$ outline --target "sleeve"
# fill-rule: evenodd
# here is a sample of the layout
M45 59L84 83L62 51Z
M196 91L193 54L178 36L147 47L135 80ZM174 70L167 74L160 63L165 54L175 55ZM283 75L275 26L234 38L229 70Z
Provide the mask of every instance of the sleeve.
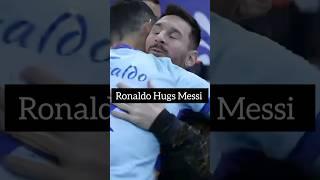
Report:
M195 112L202 112L200 113L207 115L209 118L210 114L210 83L207 81L198 76L197 75L187 71L182 71L183 75L180 76L182 77L180 80L178 84L179 87L184 88L191 88L189 89L196 88L203 88L208 89L208 102L204 103L187 103L186 105L186 109L190 109Z
M168 112L167 110L163 110L158 116L152 125L150 130L156 137L159 141L162 150L161 169L159 179L186 179L184 180L193 179L207 179L210 174L209 168L208 145L208 135L199 133L200 131L190 126L186 123L176 119L176 117Z

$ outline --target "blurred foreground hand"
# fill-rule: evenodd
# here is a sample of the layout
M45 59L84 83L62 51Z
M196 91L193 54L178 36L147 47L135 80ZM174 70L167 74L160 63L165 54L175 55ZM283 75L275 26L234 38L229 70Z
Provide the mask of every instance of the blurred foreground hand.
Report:
M99 132L59 132L55 133L41 132L30 132L26 133L11 133L9 134L26 144L30 145L30 146L56 158L58 162L40 162L29 158L25 158L12 155L7 156L4 160L4 165L10 170L24 177L39 180L106 180L108 175L109 167L107 144L108 137L107 133Z
M106 145L109 144L109 134L105 132L22 132L20 133L9 133L10 135L26 144L55 158L58 162L41 162L34 159L27 158L10 155L5 158L3 162L6 167L11 171L27 178L38 180L106 180L109 176L109 152ZM21 72L21 77L27 84L62 84L65 82L47 71L38 67L28 67ZM0 87L0 128L3 127L4 119L4 93L3 88Z

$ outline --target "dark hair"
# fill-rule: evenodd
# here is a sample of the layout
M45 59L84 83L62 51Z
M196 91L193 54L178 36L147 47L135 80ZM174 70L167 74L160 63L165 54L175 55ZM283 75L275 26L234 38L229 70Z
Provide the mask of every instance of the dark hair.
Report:
M160 4L160 1L158 0L143 0L145 1L149 1L154 3L155 4Z
M111 38L113 39L112 35L113 36L117 36L121 41L125 35L130 34L139 30L143 24L150 21L151 20L153 24L157 19L153 12L143 1L129 0L126 1L120 1L115 4L111 6L110 15L110 22Z
M158 4L159 5L160 4L160 0L135 0L138 1L147 1L155 3L153 4ZM119 0L116 2L125 1L135 1L133 0Z
M166 9L164 14L160 17L163 17L169 15L173 15L177 16L181 18L191 26L191 35L190 33L191 39L191 43L192 41L191 48L193 49L197 49L200 43L201 37L201 30L199 25L197 22L190 14L180 7L172 4L170 4Z

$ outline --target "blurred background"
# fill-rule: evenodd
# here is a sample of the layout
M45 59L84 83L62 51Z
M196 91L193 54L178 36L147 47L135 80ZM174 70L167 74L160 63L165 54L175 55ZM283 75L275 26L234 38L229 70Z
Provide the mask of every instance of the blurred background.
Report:
M280 44L290 50L294 53L305 58L311 63L320 67L320 0L272 0L272 8L268 13L264 15L243 20L237 22L248 30L255 32L265 36Z

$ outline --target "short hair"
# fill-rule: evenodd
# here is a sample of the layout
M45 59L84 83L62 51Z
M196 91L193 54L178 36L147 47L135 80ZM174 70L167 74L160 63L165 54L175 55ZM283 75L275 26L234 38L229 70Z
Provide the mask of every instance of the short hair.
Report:
M176 5L171 4L167 6L167 7L164 14L161 17L161 18L165 16L172 15L178 16L179 17L189 24L191 28L190 38L191 40L191 44L190 44L192 49L197 49L199 46L201 38L201 30L199 25L195 19L187 12L182 8Z
M110 13L110 22L111 38L114 38L111 36L116 36L122 40L125 36L134 32L138 32L144 23L151 21L153 24L157 19L152 10L144 2L135 0L122 0L124 1L120 1L115 4L111 6Z
M159 6L160 2L159 0L142 0L145 1L149 1L155 3L153 4L158 4Z
M160 5L160 0L139 0L142 1L152 2L152 3ZM131 0L119 0L116 2L125 1L133 1Z

